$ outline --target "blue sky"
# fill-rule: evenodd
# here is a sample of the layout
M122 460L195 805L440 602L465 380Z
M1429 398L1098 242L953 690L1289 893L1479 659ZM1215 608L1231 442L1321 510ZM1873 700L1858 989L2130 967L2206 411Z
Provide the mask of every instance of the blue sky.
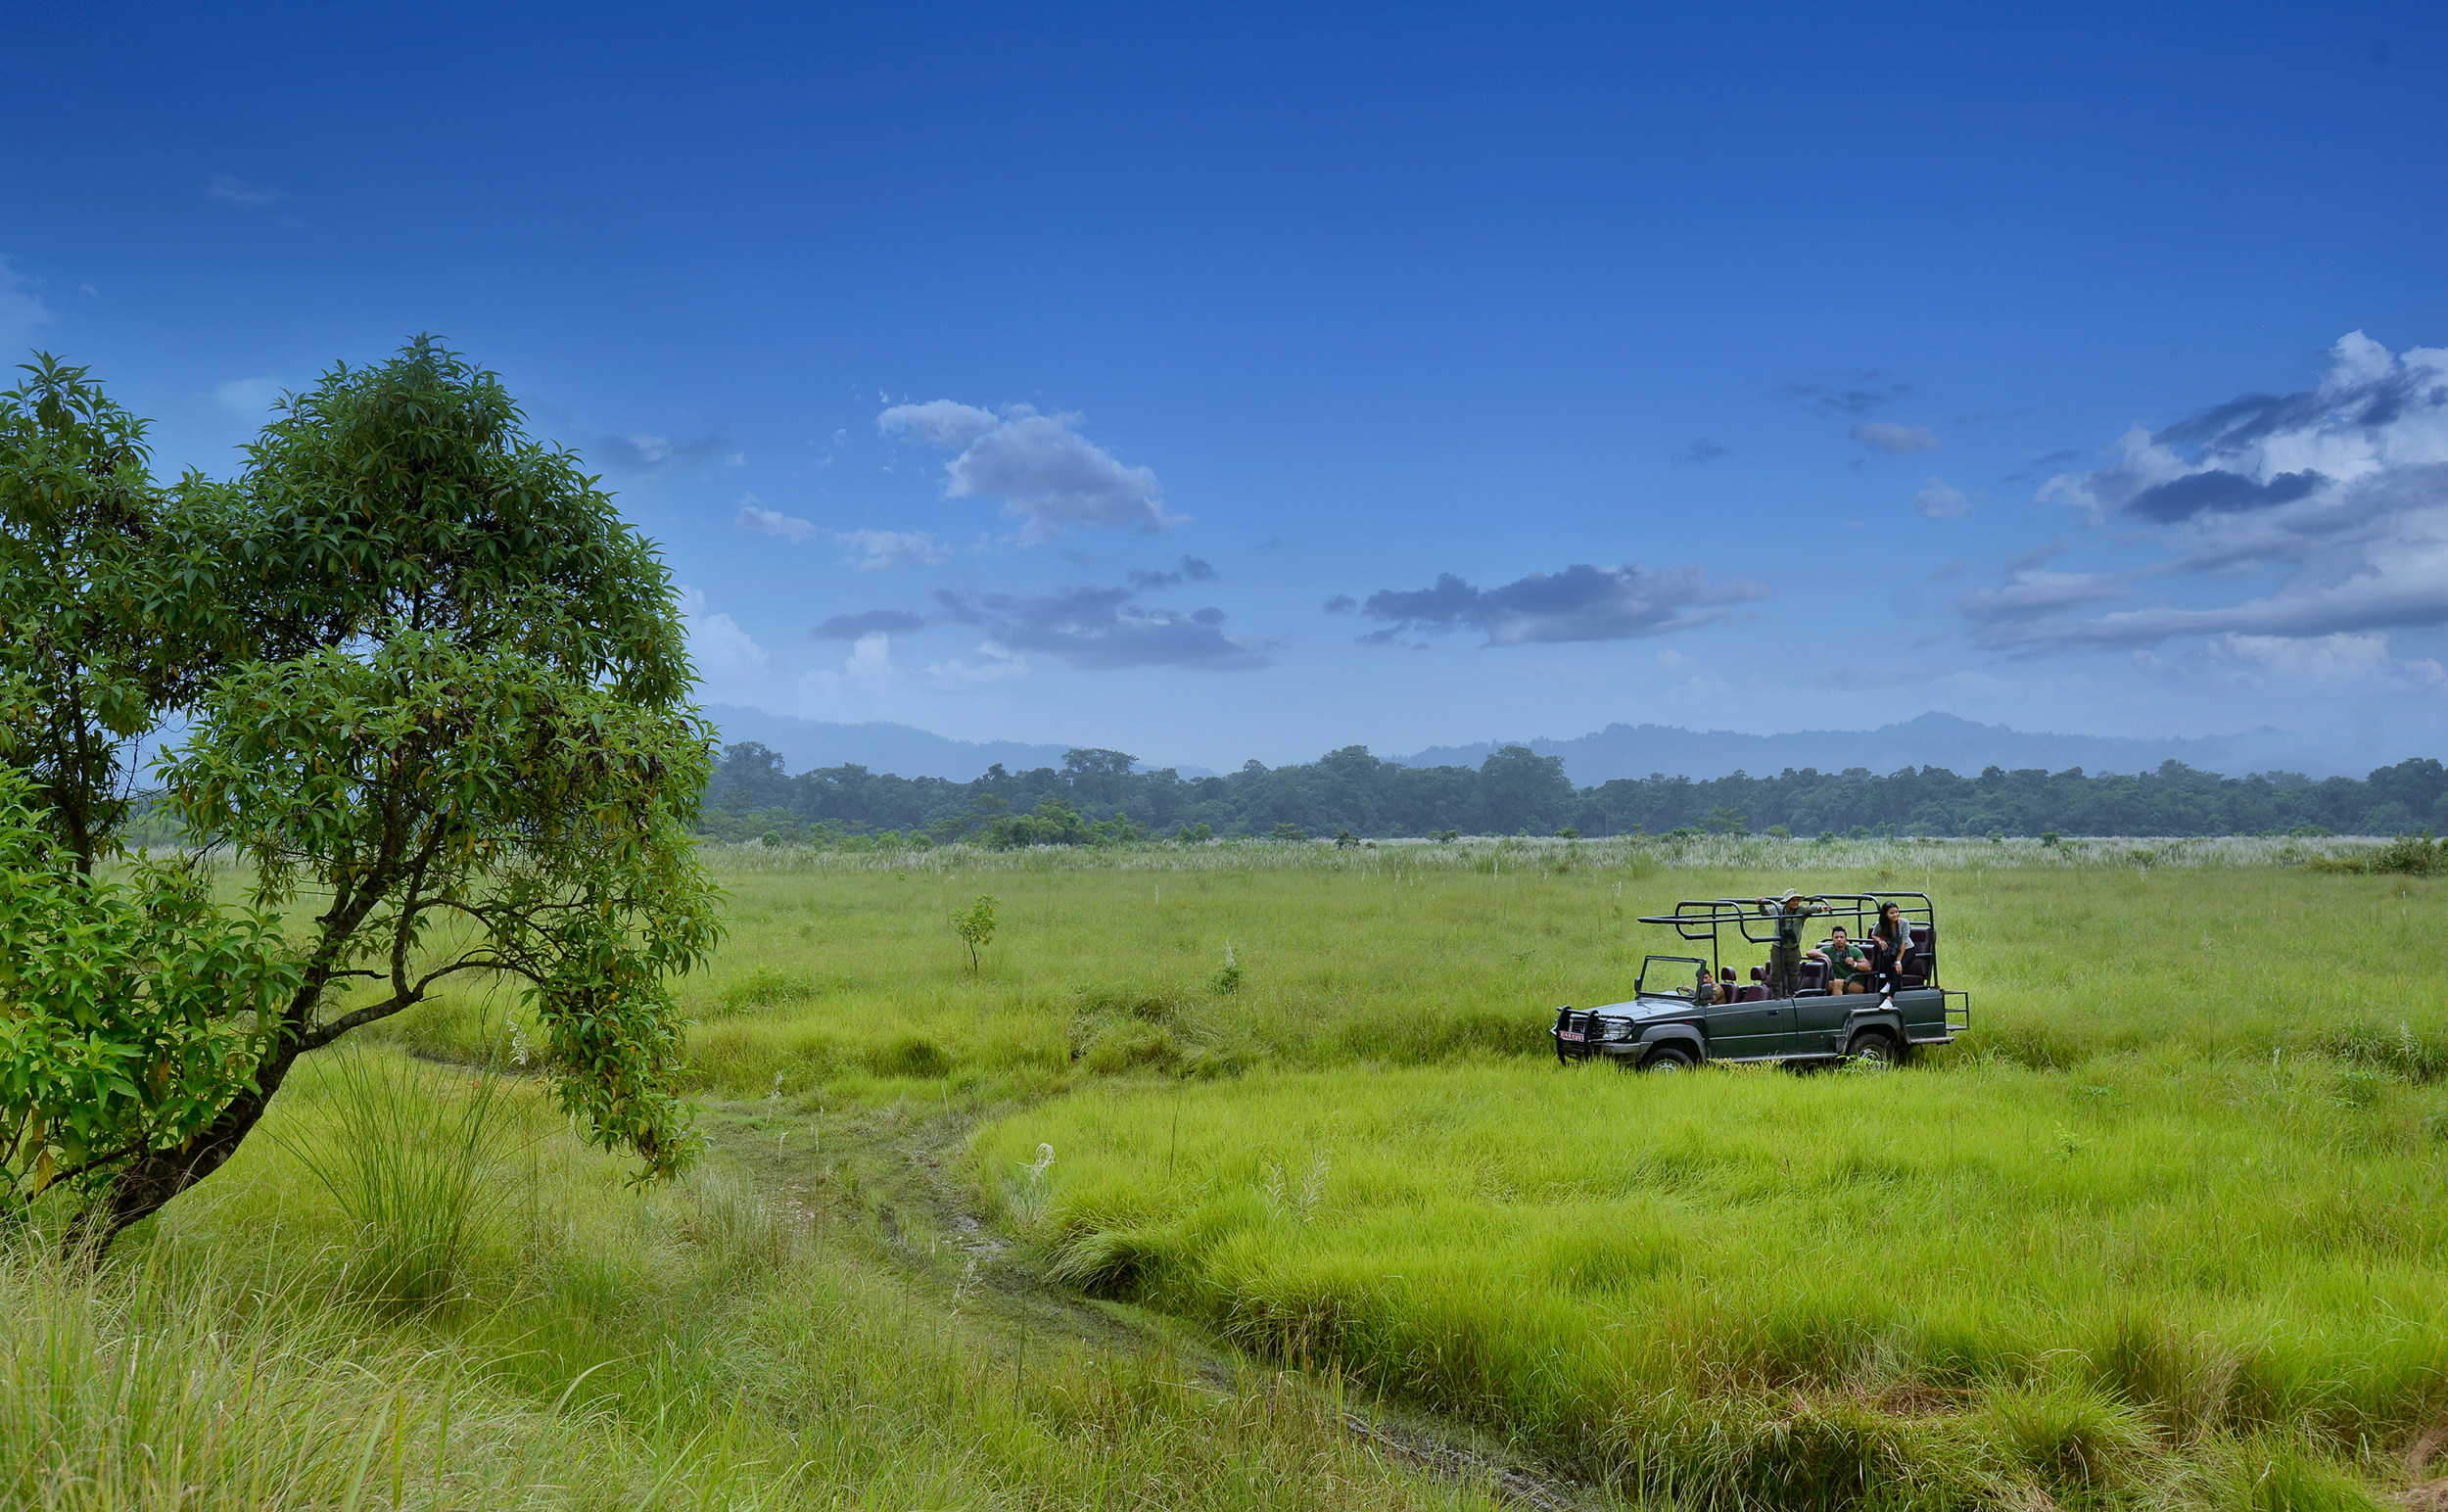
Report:
M1212 768L1648 722L1755 731L1871 726L1935 708L2028 729L2125 734L2218 733L2272 724L2375 761L2448 747L2448 26L2430 7L1421 7L1341 8L134 7L18 4L0 59L12 146L0 159L0 341L83 361L156 425L160 462L225 475L275 393L431 330L506 376L539 430L581 449L684 583L708 698L828 720L893 719L961 737L1082 741Z

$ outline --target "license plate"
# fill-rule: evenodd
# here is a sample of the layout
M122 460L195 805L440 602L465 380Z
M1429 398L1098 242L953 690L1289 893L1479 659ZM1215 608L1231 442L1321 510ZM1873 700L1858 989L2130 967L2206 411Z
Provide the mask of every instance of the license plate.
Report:
M1567 1030L1559 1032L1559 1038L1566 1041L1577 1042L1584 1042L1587 1036L1581 1031Z

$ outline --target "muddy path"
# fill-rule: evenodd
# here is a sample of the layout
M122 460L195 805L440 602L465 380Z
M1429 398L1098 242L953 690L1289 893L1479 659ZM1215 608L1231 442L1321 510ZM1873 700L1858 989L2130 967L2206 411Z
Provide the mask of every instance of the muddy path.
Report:
M824 1244L890 1270L906 1287L931 1292L978 1321L1009 1347L1024 1351L1030 1340L1072 1340L1084 1347L1113 1352L1164 1350L1190 1367L1198 1384L1223 1394L1293 1391L1335 1406L1344 1429L1393 1460L1541 1512L1613 1512L1625 1506L1598 1488L1526 1460L1470 1430L1379 1402L1363 1400L1346 1383L1334 1392L1311 1375L1250 1358L1189 1323L1121 1303L1087 1298L1048 1279L991 1223L963 1168L968 1139L980 1123L1011 1110L963 1108L945 1099L832 1113L778 1101L707 1103L702 1123L712 1147L750 1177L766 1198L799 1213Z

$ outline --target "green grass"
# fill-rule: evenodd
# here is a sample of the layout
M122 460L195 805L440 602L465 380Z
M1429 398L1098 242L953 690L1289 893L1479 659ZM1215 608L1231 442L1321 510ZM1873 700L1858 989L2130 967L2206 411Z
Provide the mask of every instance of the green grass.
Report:
M0 1506L1477 1506L1477 1493L1387 1464L1334 1421L1332 1383L1455 1419L1660 1506L2365 1506L2448 1415L2448 1016L2440 882L2273 866L2285 846L2248 841L2097 847L1702 844L1139 848L1093 855L791 856L718 849L733 931L712 968L681 984L722 1156L681 1187L638 1193L619 1162L583 1150L533 1080L514 1076L478 1129L466 1072L407 1062L529 1057L538 1038L509 994L463 990L382 1027L391 1048L292 1078L261 1140L85 1278L21 1244L0 1262ZM1712 1072L1671 1081L1554 1065L1544 1031L1554 1005L1622 999L1645 946L1630 915L1784 885L1923 887L1939 895L1948 982L1975 993L1969 1041L1893 1075ZM1130 1335L1077 1338L1053 1299L1023 1302L1030 1278L1137 1300L1247 1349L1240 1375ZM1019 1247L976 1271L910 1181L966 1183ZM948 915L984 892L1001 901L976 975ZM1260 1368L1306 1367L1328 1394L1278 1391Z
M1162 1348L1094 1347L1062 1333L1019 1333L972 1291L965 1299L853 1221L833 1228L783 1194L755 1192L724 1163L677 1187L641 1195L625 1186L621 1165L579 1147L534 1087L505 1087L498 1114L528 1137L485 1169L505 1192L469 1211L455 1292L401 1309L382 1261L428 1221L400 1207L345 1209L297 1154L345 1131L368 1105L403 1109L409 1128L464 1130L461 1077L392 1062L343 1074L301 1072L276 1107L282 1140L251 1142L228 1171L145 1226L99 1275L64 1263L29 1242L0 1252L0 1506L52 1508L933 1507L1473 1508L1484 1497L1395 1467L1342 1430L1327 1397L1283 1392L1255 1371L1203 1380L1191 1360ZM381 1079L373 1099L351 1076Z
M1274 1073L1236 1086L1119 1090L1075 1097L1002 1122L976 1145L978 1176L1010 1194L1043 1144L1055 1151L1029 1230L1054 1272L1086 1289L1198 1316L1265 1356L1340 1368L1368 1385L1517 1436L1628 1489L1669 1490L1699 1504L1774 1491L1785 1504L1841 1504L1863 1481L1916 1483L1929 1505L1978 1505L2023 1482L2062 1499L2090 1483L2155 1500L2220 1479L2269 1440L2303 1441L2343 1461L2402 1449L2448 1409L2448 1296L2439 1262L2448 1228L2448 1100L2438 1089L2323 1062L2200 1063L2176 1052L2097 1059L2072 1077L1991 1060L1947 1070L1802 1076L1743 1068L1670 1079L1527 1063ZM1796 1432L1835 1435L1806 1486L1776 1445ZM2126 1444L2102 1471L2078 1441L2094 1431ZM2073 1426L2037 1436L2029 1416L2054 1412Z
M2448 1015L2439 1010L2444 935L2433 882L2223 865L2070 868L2055 864L1762 872L1669 867L1626 847L1425 847L1362 853L1250 845L1248 867L1181 851L1011 861L974 855L929 867L814 866L726 872L733 933L710 970L682 982L682 998L700 1021L688 1051L703 1088L724 1095L824 1092L835 1101L906 1095L1047 1096L1100 1075L1152 1071L1198 1079L1267 1065L1439 1064L1459 1057L1543 1055L1553 1005L1608 1003L1627 997L1650 932L1629 921L1686 896L1752 894L1790 882L1808 889L1924 888L1939 896L1948 984L1973 990L1979 1046L2028 1065L2064 1068L2101 1052L2178 1045L2207 1057L2317 1053L2448 1068ZM463 994L404 1016L392 1033L423 1054L473 1057L490 1048L511 1004ZM1001 929L974 976L948 916L983 891L1000 899ZM1238 992L1213 990L1229 946L1243 974Z

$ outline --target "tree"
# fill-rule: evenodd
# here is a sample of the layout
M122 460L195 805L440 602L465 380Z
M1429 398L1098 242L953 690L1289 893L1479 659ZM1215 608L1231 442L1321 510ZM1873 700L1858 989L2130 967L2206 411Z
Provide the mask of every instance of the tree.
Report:
M530 442L499 381L423 338L378 368L334 368L314 390L288 398L252 451L223 546L225 613L246 623L252 654L221 668L202 690L185 742L164 768L167 804L197 840L233 849L254 878L251 903L278 947L284 991L248 1013L248 1036L196 1098L210 1108L86 1170L101 1199L86 1220L106 1240L222 1166L254 1129L299 1057L410 1007L455 976L513 980L541 1018L561 1104L606 1148L634 1148L650 1177L676 1173L697 1148L678 1083L682 1020L665 981L702 962L719 937L714 890L695 861L688 829L710 772L710 732L685 702L692 681L667 570L568 452ZM235 925L214 915L192 920L197 942Z
M27 814L62 845L81 876L113 852L129 813L134 744L199 693L232 626L221 613L215 546L225 538L224 495L191 476L173 491L156 485L144 442L145 423L109 399L82 369L38 353L23 384L0 395L0 761L31 778Z

